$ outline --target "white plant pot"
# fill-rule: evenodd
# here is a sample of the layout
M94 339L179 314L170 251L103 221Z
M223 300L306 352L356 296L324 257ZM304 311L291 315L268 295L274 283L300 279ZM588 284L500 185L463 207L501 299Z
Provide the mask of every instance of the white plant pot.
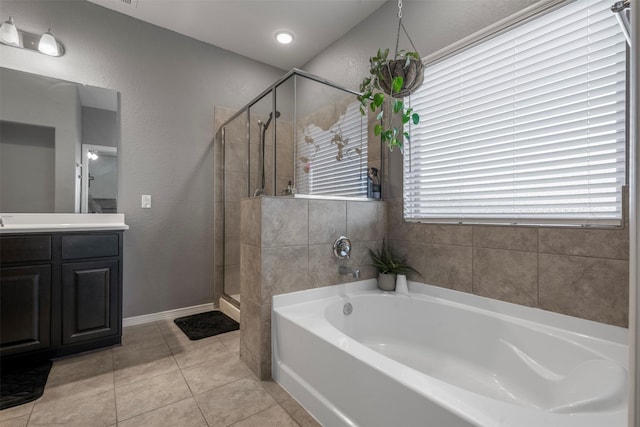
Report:
M384 291L392 291L395 289L396 283L396 276L393 274L386 274L380 273L378 277L378 288Z
M396 278L396 283L395 292L399 294L408 294L408 288L407 279L406 275L402 274L398 274Z

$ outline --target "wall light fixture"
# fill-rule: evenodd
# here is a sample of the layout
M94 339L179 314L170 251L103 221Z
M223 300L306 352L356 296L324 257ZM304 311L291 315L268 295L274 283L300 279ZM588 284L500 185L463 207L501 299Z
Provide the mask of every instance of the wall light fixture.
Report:
M50 30L43 34L39 35L20 30L16 26L12 17L9 17L9 19L0 25L0 43L9 46L36 51L47 55L57 57L63 55L65 51L64 47L53 35Z

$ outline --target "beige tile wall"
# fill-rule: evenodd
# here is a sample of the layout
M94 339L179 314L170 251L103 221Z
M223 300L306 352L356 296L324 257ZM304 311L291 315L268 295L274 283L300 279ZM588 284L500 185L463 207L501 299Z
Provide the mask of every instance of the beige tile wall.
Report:
M241 291L241 325L240 352L242 360L261 378L271 378L271 334L270 327L271 297L278 294L353 281L354 277L338 275L338 267L341 262L360 269L362 279L376 277L376 270L369 265L368 248L379 248L386 224L386 211L384 202L368 201L336 201L299 199L288 197L262 197L242 200L241 205L240 275ZM352 241L352 257L345 262L333 257L333 242L341 235L347 235Z
M258 120L266 121L266 118L252 114L251 119L251 141L247 145L247 115L245 112L226 126L226 151L222 153L221 144L216 142L216 182L213 188L216 194L215 201L216 228L215 235L215 268L214 301L218 299L222 292L223 274L227 294L234 295L240 293L240 200L247 196L247 185L249 180L249 191L252 192L261 185L260 155L260 142ZM293 131L292 124L279 119L276 123L272 122L267 130L265 137L265 189L268 194L273 193L273 142L272 133L276 128L278 139L276 188L279 193L286 188L288 181L293 180ZM237 110L216 106L214 110L214 125L216 130L228 120ZM226 205L223 201L224 188L222 187L223 177L226 172ZM247 176L247 150L250 150L250 159L251 171ZM223 224L223 213L226 222ZM224 258L224 270L222 267Z
M388 200L389 218L387 233L393 248L408 256L412 266L421 272L422 277L411 275L412 279L435 285L519 304L624 327L628 325L628 290L629 250L628 229L615 230L532 227L446 225L405 223L402 218L402 198Z

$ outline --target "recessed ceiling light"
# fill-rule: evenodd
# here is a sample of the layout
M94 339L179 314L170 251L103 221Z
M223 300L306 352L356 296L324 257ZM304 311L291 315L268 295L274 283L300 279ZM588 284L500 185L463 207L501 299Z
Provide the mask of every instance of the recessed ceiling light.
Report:
M290 44L293 40L294 37L292 33L287 31L280 31L276 32L275 37L278 42L282 44Z

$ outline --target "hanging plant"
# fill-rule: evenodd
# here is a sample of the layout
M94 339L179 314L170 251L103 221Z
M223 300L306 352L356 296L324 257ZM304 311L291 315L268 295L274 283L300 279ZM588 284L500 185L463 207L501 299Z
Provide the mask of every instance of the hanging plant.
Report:
M410 136L408 132L404 131L404 125L410 122L416 125L420 122L420 116L405 105L403 98L412 93L421 86L424 77L422 60L402 23L402 2L398 1L398 16L399 20L395 54L393 61L388 59L389 49L378 49L377 54L369 59L370 65L369 75L364 78L360 86L361 95L357 96L361 104L360 111L362 115L367 115L368 109L377 114L376 119L380 121L374 128L374 134L381 137L382 141L386 143L391 152L396 146L403 152L403 141L409 141ZM414 50L410 51L398 50L398 43L401 29L404 31ZM389 101L385 95L389 95Z

